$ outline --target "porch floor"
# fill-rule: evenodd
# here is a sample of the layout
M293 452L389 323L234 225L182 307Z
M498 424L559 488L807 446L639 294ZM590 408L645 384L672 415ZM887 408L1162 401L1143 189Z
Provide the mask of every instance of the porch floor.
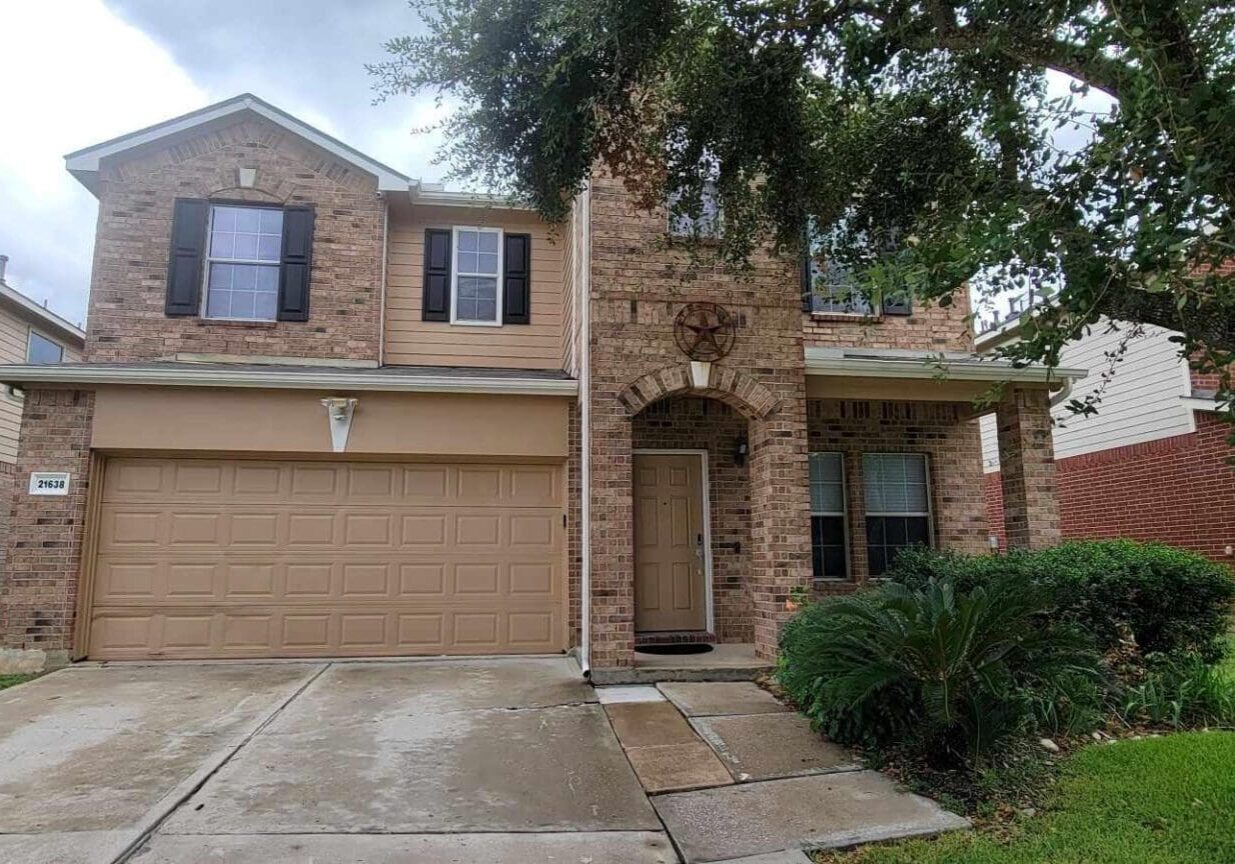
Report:
M635 652L632 666L616 668L593 668L592 679L595 684L626 684L668 681L731 681L752 680L775 670L774 662L756 657L753 643L723 643L714 645L710 653L687 655L654 655Z

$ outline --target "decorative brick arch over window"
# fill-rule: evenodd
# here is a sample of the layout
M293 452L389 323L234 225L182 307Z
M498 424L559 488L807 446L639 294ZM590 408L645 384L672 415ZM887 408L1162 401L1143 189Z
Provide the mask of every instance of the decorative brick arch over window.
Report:
M693 386L690 367L684 364L667 366L644 375L627 385L618 396L632 418L652 403L674 395L685 394L709 397L728 404L749 419L762 419L773 413L779 405L779 400L773 392L752 377L729 367L711 364L708 385L702 388Z

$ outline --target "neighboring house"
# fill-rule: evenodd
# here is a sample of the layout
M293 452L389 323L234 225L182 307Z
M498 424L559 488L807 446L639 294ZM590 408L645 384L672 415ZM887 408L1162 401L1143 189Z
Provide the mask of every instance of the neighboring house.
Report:
M1229 461L1234 454L1227 441L1231 428L1218 417L1215 397L1216 379L1195 373L1181 357L1169 331L1151 326L1137 332L1125 324L1113 329L1104 321L1062 351L1062 365L1089 369L1089 377L1073 382L1069 399L1056 398L1054 438L1062 535L1066 538L1131 538L1144 541L1159 541L1187 548L1228 564L1235 560L1235 474ZM988 511L994 537L1003 546L1000 456L993 422L984 418L982 428ZM1096 395L1097 414L1082 416L1069 411L1064 402ZM1015 335L1015 321L979 339L979 345L991 345Z
M1000 409L1008 535L1018 545L1048 544L1058 538L1045 371L976 361L963 296L950 308L873 304L863 311L811 295L800 262L758 254L748 274L698 264L667 240L667 212L642 212L622 182L597 171L560 227L511 202L423 186L248 94L70 155L67 167L101 202L84 364L10 367L0 377L28 392L0 639L10 657L55 665L71 658L280 657L576 652L584 669L612 677L636 663L635 644L666 639L743 643L767 659L798 591L851 591L914 541L981 551L987 537L979 432L971 400L994 380L1015 378ZM938 355L949 355L948 380L936 381Z
M68 363L80 361L85 335L82 330L14 289L6 281L7 256L0 254L0 364L33 364ZM21 391L6 387L0 390L0 501L9 502L18 452L18 442L23 402ZM0 541L7 538L9 511L6 505L0 508ZM0 549L0 566L3 562L4 550Z

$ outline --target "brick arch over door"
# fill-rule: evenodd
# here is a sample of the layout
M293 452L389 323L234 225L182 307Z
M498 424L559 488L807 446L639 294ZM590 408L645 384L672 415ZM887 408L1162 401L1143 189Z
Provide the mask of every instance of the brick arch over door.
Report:
M751 376L732 368L711 364L707 387L694 387L689 365L675 364L647 373L629 384L617 396L631 417L637 415L652 403L674 395L692 395L712 398L731 406L749 419L756 420L768 417L781 403L774 393Z

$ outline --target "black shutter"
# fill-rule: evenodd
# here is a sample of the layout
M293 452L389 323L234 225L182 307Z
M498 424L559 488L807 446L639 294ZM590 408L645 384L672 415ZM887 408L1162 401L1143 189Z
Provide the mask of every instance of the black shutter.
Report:
M504 244L503 289L503 324L530 324L530 256L531 238L529 234L506 234Z
M201 199L178 199L174 203L170 257L165 300L165 314L169 316L193 316L199 314L203 259L207 240L208 202Z
M307 322L309 315L311 259L315 212L311 207L289 207L284 209L277 320Z
M812 280L812 268L809 250L807 248L802 255L800 272L801 286L801 299L803 311L808 313L814 311L813 299L814 295Z
M428 228L425 233L424 252L424 269L422 307L422 321L450 321L451 245L451 229Z
M908 292L900 292L884 297L882 305L883 310L883 314L895 316L908 316L912 313L911 298Z

